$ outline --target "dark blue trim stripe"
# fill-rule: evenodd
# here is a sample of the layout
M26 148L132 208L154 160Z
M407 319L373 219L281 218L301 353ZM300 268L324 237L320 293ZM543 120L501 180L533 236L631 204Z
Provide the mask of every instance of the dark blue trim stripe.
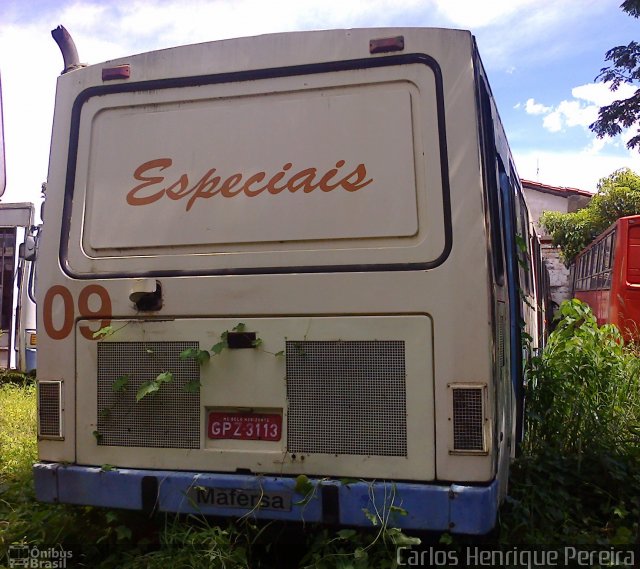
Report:
M331 62L197 76L102 85L88 88L80 93L75 100L72 110L59 255L60 265L69 277L80 279L113 278L130 277L130 273L117 272L83 273L76 271L70 266L68 257L70 224L74 194L81 115L84 104L92 98L119 93L128 93L248 81L335 72L413 64L422 64L430 68L435 78L436 98L444 222L444 246L440 254L433 260L424 263L364 264L280 267L185 270L159 270L139 272L135 276L147 277L261 274L347 272L378 271L399 271L424 270L434 268L445 262L451 252L453 239L451 209L448 156L446 134L444 89L441 69L436 60L430 56L418 53Z

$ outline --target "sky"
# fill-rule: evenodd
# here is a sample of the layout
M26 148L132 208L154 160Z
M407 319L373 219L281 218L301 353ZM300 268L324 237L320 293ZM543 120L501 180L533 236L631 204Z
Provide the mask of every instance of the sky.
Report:
M618 8L622 0L173 0L0 0L0 67L3 99L7 189L2 201L38 201L41 183L46 181L56 79L63 67L62 57L49 32L60 24L65 26L75 41L81 62L91 64L141 52L206 41L276 32L341 28L403 26L467 28L475 35L520 177L550 185L596 191L599 179L627 166L640 174L640 152L627 150L625 143L635 132L626 132L613 139L597 139L587 126L595 120L600 106L631 95L633 88L624 84L616 94L594 79L605 65L604 54L609 48L639 39L640 22Z

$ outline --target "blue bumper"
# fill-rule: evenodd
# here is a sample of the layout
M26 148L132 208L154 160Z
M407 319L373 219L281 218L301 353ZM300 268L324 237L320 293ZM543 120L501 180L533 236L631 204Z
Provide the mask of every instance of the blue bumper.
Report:
M496 480L486 486L473 486L378 482L341 482L337 480L310 479L313 489L306 497L296 492L296 479L285 477L131 469L102 470L96 467L70 466L54 463L37 463L33 467L37 499L41 501L140 510L189 513L236 518L248 514L258 519L301 521L368 527L372 526L371 515L388 520L389 526L412 530L430 530L469 534L485 534L494 527L498 508L498 486Z

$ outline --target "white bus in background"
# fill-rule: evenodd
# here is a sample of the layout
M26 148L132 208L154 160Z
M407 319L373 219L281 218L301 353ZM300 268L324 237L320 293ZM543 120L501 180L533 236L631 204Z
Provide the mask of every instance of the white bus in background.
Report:
M39 463L34 466L37 497L44 501L151 510L366 525L373 514L398 527L480 534L493 528L521 430L522 368L521 321L536 318L525 307L537 307L535 285L518 262L534 267L526 203L473 36L465 31L411 28L363 29L277 34L184 46L82 67L64 29L57 29L67 71L58 80L43 230L38 247L39 417Z
M35 286L35 264L25 258L25 241L33 240L34 206L30 203L0 203L0 369L15 369L25 372L30 372L36 369L36 325Z
M15 369L25 372L36 370L36 326L35 287L35 267L32 262L35 251L34 205L30 203L4 203L0 201L0 369ZM2 87L0 82L0 198L5 193L6 184L2 96ZM29 242L29 252L25 248L25 241Z

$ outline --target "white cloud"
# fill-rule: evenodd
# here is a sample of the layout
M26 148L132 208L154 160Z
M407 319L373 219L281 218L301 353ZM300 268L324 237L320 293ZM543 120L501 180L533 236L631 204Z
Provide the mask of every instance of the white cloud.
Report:
M542 125L549 132L556 133L572 127L581 127L587 131L589 126L597 119L600 107L609 104L618 99L629 98L637 89L631 85L623 84L614 93L610 90L608 84L600 83L590 83L575 87L571 91L573 99L564 100L554 106L547 106L537 102L533 98L527 99L524 108L528 115L543 115Z
M536 115L549 113L553 109L536 102L533 98L529 98L525 104L525 111L529 114Z
M636 88L628 84L621 84L619 88L615 91L610 91L610 83L590 83L572 88L572 94L574 98L586 101L594 104L599 107L610 104L615 100L628 98L634 94Z
M514 157L518 174L523 178L561 187L571 187L593 192L597 191L597 183L599 179L609 175L619 168L627 167L640 173L640 154L636 151L626 151L621 154L604 154L600 152L607 143L602 141L594 141L593 145L581 151L554 152L537 150L531 150L523 152L514 152Z
M84 33L101 27L108 26L110 20L107 14L108 9L105 5L82 2L76 2L62 8L59 14L60 21L64 23L65 27Z
M447 0L438 0L439 4L445 2L450 5L446 15L456 19L451 23L472 29L477 38L483 60L491 67L497 67L508 73L513 72L514 66L521 70L530 65L539 66L547 62L554 63L570 54L577 58L588 46L590 39L581 36L577 21L597 20L601 14L616 8L601 0L581 0L578 10L575 0L540 0L533 2L522 0L511 0L507 2L495 0L485 1L469 0L475 9L470 9L470 16L464 17L461 6L466 6L467 2ZM481 15L487 6L486 16Z
M536 150L525 152L515 153L517 166L521 176L528 179L539 180L552 185L574 187L594 192L599 179L622 167L628 167L635 171L640 171L640 154L636 151L627 151L625 144L635 133L635 129L626 129L620 137L611 138L607 137L600 139L590 132L589 127L597 118L600 106L609 104L614 100L627 97L635 92L635 88L629 85L623 85L613 94L605 84L590 83L572 88L572 98L551 106L546 106L529 98L524 107L527 113L542 117L542 126L551 133L557 133L577 127L583 130L589 137L589 141L582 150L553 152Z
M13 14L5 10L0 26L0 66L3 78L8 187L8 200L37 199L40 184L46 177L56 77L62 68L62 58L50 36L50 29L64 23L75 39L82 62L95 63L140 52L203 41L281 31L339 27L386 26L452 26L472 29L478 40L480 51L488 68L499 65L508 72L526 67L526 60L546 61L551 53L558 54L570 43L576 47L569 22L576 17L576 0L485 0L333 0L282 0L274 4L260 0L89 0L61 0L57 3L47 3L47 10L21 10L30 18L28 25L12 23ZM592 106L598 106L610 92L601 84L580 86L573 89L571 99L553 106L530 99L522 108L540 118L549 129L557 131L577 126L583 128ZM580 0L579 18L592 20L612 7L601 0ZM592 143L591 153L612 143Z
M561 101L557 106L545 114L543 121L543 125L549 132L560 132L566 127L574 127L578 126L586 128L597 119L599 107L595 105L585 105L580 101L575 99Z
M538 0L510 0L508 3L500 0L486 0L479 2L476 0L436 0L437 9L448 19L455 25L467 28L475 29L498 23L503 22L524 9L540 3Z
M545 116L543 120L543 124L544 128L551 132L560 132L563 126L562 117L561 113L554 111Z
M355 0L347 2L340 0L283 0L275 4L259 0L134 0L130 2L90 0L61 0L44 11L28 10L29 23L10 21L18 12L5 12L0 20L0 68L2 72L6 153L7 189L4 201L38 201L41 183L46 179L56 80L63 67L62 57L50 34L51 30L61 23L68 29L77 45L80 61L92 64L136 53L211 40L273 32L316 28L369 26L391 22L408 25L414 10L423 5L422 0ZM395 22L396 17L407 20Z

